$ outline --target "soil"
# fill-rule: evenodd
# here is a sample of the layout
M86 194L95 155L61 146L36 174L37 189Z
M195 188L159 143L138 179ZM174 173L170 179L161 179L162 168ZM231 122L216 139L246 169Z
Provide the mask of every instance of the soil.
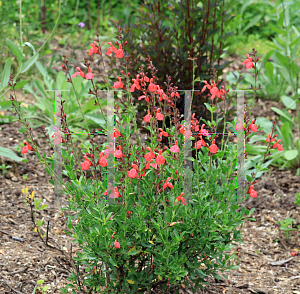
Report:
M71 244L72 239L63 232L68 228L55 205L57 198L49 181L50 177L45 171L43 166L38 164L38 160L33 151L23 155L28 159L28 163L10 161L6 158L0 156L0 164L12 165L12 169L0 177L0 294L17 293L31 294L38 280L44 280L44 285L50 285L49 293L60 293L59 289L68 283L67 278L71 269L64 255L45 246L37 234L33 231L34 227L30 217L29 207L25 205L25 196L20 190L28 186L30 192L35 191L35 197L43 199L43 203L48 205L47 209L37 213L37 219L44 219L44 223L50 220L49 233L49 243L57 243L59 247L69 255L74 257L80 248ZM236 246L231 252L236 252L236 264L240 265L240 269L232 271L227 274L229 280L220 280L208 279L209 285L203 290L199 290L195 293L262 293L275 294L279 293L294 294L300 293L300 271L299 254L291 257L291 252L296 252L300 249L298 232L293 231L290 238L286 240L285 235L277 221L290 217L296 220L293 225L294 229L300 224L299 207L294 203L296 191L300 191L300 177L296 175L296 170L279 169L271 167L269 172L264 174L255 185L258 197L246 201L245 205L247 209L256 208L253 216L257 221L246 221L241 231L243 235L244 244ZM0 134L1 146L13 149L14 144L19 144L26 139L26 135L18 132L22 125L19 121L8 124L1 125L2 130ZM282 104L274 101L263 101L259 100L252 112L257 116L275 118L276 116L270 107L284 108ZM42 155L45 151L49 157L52 152L41 129L37 128L32 132L36 139ZM190 287L182 285L178 293L193 293ZM30 96L23 101L30 104ZM151 293L163 293L160 289Z

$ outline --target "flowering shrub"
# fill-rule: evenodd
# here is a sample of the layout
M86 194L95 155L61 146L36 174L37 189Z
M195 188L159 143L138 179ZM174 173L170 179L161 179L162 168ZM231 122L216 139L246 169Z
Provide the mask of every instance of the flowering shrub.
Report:
M101 287L105 286L105 293L141 293L152 288L172 289L183 283L190 285L186 278L195 284L194 290L204 287L206 277L211 275L220 280L218 273L238 268L231 263L233 256L226 253L235 244L242 241L240 227L255 209L249 211L237 203L235 167L237 163L237 148L232 142L224 142L224 135L221 148L215 143L219 135L214 132L218 124L213 115L216 110L218 99L225 99L228 92L223 86L221 91L216 88L216 80L210 84L206 82L202 92L207 88L211 91L212 105L206 105L213 118L201 126L194 113L189 126L186 121L180 121L179 113L176 108L176 103L180 98L176 87L167 82L165 91L156 81L155 70L149 55L146 60L150 73L144 71L142 65L136 77L129 81L128 60L123 50L127 43L115 43L120 49L116 49L110 41L107 55L114 53L119 60L125 59L125 79L120 76L112 88L122 88L127 96L124 101L128 114L118 114L118 104L115 105L118 125L114 129L111 138L115 143L95 146L94 140L90 139L88 148L82 153L72 147L72 138L67 126L67 117L62 106L61 116L66 138L62 138L58 128L52 137L55 146L59 141L67 147L61 150L64 163L63 173L70 179L63 184L64 193L70 196L68 206L64 207L70 235L82 250L74 260L85 269L84 275L75 270L69 278L73 282L62 292L67 293L67 288L71 286L73 293L84 291L104 291ZM150 142L145 148L138 134L131 94L135 91L143 92L139 99L145 99L148 105L148 114L144 117L145 127L149 132ZM62 68L68 75L68 82L72 83L73 78L83 78L93 80L90 64L86 58L87 74L78 68L76 73L71 77L69 73L68 61L64 58ZM50 161L40 155L29 128L30 142L35 148L37 156L46 166L46 171L54 178L54 162L49 166ZM185 151L182 147L189 141L195 141L191 148L196 152L196 158L185 158ZM102 55L100 44L96 41L91 44L89 55L97 54ZM108 181L108 170L112 159L115 167L114 185ZM253 188L255 180L250 178L247 197L258 197ZM93 89L89 93L95 96L95 104L99 104L98 89L93 81ZM253 120L245 126L248 132L256 132L257 128ZM242 130L241 121L237 125L225 122L231 129ZM137 134L138 142L135 146L130 141L133 132ZM173 124L169 129L164 126L167 115ZM185 167L185 160L192 160L192 170ZM164 147L161 141L163 136L169 141ZM11 98L18 112L16 96ZM75 172L80 171L84 174L78 179ZM91 176L87 177L84 173L91 170ZM34 152L33 147L28 144L27 149ZM114 202L110 204L104 200L108 198Z

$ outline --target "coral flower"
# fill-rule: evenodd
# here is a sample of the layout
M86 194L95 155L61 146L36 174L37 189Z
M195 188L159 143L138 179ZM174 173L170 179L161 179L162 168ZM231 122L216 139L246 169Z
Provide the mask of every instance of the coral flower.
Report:
M216 144L215 145L215 140L214 138L212 144L209 148L209 150L210 152L215 154L216 152L217 154L218 148Z
M121 145L120 147L119 145L117 150L115 150L115 157L117 158L121 158L123 155L121 149Z
M84 170L88 170L89 169L91 165L90 161L87 160L82 163L81 164L81 169Z
M94 74L92 73L91 72L91 68L88 68L88 74L84 77L88 80L92 80L94 78Z
M179 202L180 200L182 204L186 205L186 201L184 197L183 198L184 192L183 192L180 194L181 195L176 198Z
M178 153L180 149L179 149L178 145L178 141L176 139L175 141L175 145L173 145L170 149L170 151L174 153Z
M162 151L159 151L159 155L156 157L155 162L160 165L165 163L165 159L162 155Z
M101 152L100 157L98 161L98 164L103 167L107 166L107 160L104 156L103 158L104 152Z
M119 81L114 83L113 87L114 89L123 88L123 84L120 77L117 77Z
M111 51L113 51L116 55L117 58L122 58L124 57L124 53L122 49L122 45L120 43L119 45L119 49L117 50L112 44L112 42L108 42L108 43L111 47L110 46L106 54L106 55L110 56L111 55Z
M114 245L116 249L120 249L120 243L116 241L115 240Z
M92 49L91 47L88 54L90 55L93 55L93 53L99 53L99 49L95 40L92 45L91 43L90 46L92 46Z
M149 110L147 110L148 114L143 118L145 122L151 123L149 122L152 120L152 116L149 116Z
M157 120L162 121L164 117L163 114L159 113L160 109L161 108L158 108L156 114L156 116Z
M242 130L243 128L243 124L242 124L240 119L238 119L239 123L235 126L236 131Z
M35 149L31 146L29 144L26 140L24 143L26 146L23 147L21 153L23 154L28 153L28 150L33 151L35 151Z
M195 143L194 148L197 149L201 148L202 144L200 143L203 141L199 140Z
M127 172L128 176L128 177L133 178L134 178L138 177L138 174L135 168L132 168L131 170Z
M250 56L251 55L247 54L246 55L248 58L244 60L243 64L242 62L243 65L246 64L246 68L248 69L253 67L254 69L253 60Z
M79 67L76 67L77 72L76 72L71 76L74 78L78 75L80 74L81 77L85 78L85 74L83 73Z
M155 92L157 89L157 84L156 86L153 82L153 78L150 79L150 85L149 83L148 90L151 92Z
M168 181L170 181L172 177L168 177L164 185L164 189L166 189L168 185L169 189L170 188L174 189L173 185Z

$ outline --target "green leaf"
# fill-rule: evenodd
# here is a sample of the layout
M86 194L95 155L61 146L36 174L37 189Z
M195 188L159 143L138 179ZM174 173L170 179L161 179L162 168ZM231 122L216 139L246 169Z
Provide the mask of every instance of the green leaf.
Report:
M293 123L290 116L289 115L285 113L281 110L275 107L271 107L272 110L281 116L285 118L290 122L293 124Z
M39 54L35 54L37 55L33 55L30 59L25 62L22 68L21 73L23 73L27 71L38 59L39 58Z
M24 58L23 54L22 53L18 47L18 46L15 45L12 41L7 38L6 37L6 41L13 54L16 56L20 64L23 62Z
M37 280L37 285L39 285L45 282L43 281L45 280L39 280L38 282Z
M26 42L22 45L25 46L27 46L31 48L33 52L33 54L36 54L36 51L32 44L30 42Z
M88 114L90 115L85 115L86 118L90 119L96 123L100 126L104 128L105 126L105 120L102 115L103 114Z
M290 160L291 160L295 159L298 155L298 150L294 150L296 149L292 150L288 150L284 152L284 155L285 159Z
M128 255L136 255L136 254L140 252L137 250L132 250L131 252L131 249L128 253Z
M12 105L12 101L3 101L1 102L0 103L0 110L3 110L10 109Z
M10 76L11 68L11 57L9 57L6 62L4 68L2 75L2 89L6 88L8 85L9 80Z
M17 156L11 149L2 147L0 145L0 156L2 156L10 159L14 161L21 162L19 161L28 162L28 160L24 158Z
M17 82L15 86L15 90L19 89L20 88L21 88L27 84L27 81L26 80L22 80L22 81Z
M287 109L292 109L293 111L296 107L296 103L295 100L288 96L284 95L283 95L279 98L281 98L281 100Z
M248 30L248 29L252 27L257 23L259 22L262 17L263 16L259 14L257 15L251 19L251 20L248 24L241 32L241 34L242 34Z

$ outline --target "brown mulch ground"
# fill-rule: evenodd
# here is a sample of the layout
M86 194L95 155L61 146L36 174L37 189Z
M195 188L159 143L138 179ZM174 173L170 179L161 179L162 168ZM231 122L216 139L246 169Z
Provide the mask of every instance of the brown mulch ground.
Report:
M44 218L44 222L50 221L50 228L49 237L52 242L56 241L60 247L74 257L80 248L75 245L71 246L71 238L64 233L66 226L58 211L54 206L55 195L51 184L47 181L50 179L43 166L38 164L37 158L33 153L25 155L29 163L14 163L0 156L0 164L5 163L13 166L12 170L7 172L4 176L0 174L0 294L17 293L31 294L38 280L45 280L44 284L51 287L48 293L61 293L58 289L68 283L67 279L70 268L64 256L44 246L38 235L34 233L28 207L24 204L25 198L20 189L28 186L30 192L34 190L37 198L43 198L44 203L48 205L48 209L37 215L38 220ZM247 209L256 208L254 215L256 222L250 221L246 222L242 229L244 244L235 247L233 251L237 252L236 263L241 265L240 269L228 273L228 281L217 281L209 278L210 285L204 290L197 293L266 293L270 294L281 293L300 293L300 268L299 257L300 253L292 258L290 252L300 248L298 234L292 234L291 239L286 239L277 221L290 217L295 219L294 227L300 224L299 207L294 204L296 191L300 191L300 178L296 176L296 170L279 170L272 167L270 172L263 175L255 185L258 197L254 199L249 199L246 203ZM17 122L10 124L2 125L0 134L1 146L13 148L14 144L19 144L26 139L25 135L18 132L21 124ZM257 116L268 116L273 120L276 114L269 108L273 106L280 108L284 107L279 103L259 100L253 111ZM40 149L50 155L48 144L40 129L35 129L32 134L37 138ZM180 293L194 293L183 285L180 289ZM27 175L28 179L24 179L23 175Z

